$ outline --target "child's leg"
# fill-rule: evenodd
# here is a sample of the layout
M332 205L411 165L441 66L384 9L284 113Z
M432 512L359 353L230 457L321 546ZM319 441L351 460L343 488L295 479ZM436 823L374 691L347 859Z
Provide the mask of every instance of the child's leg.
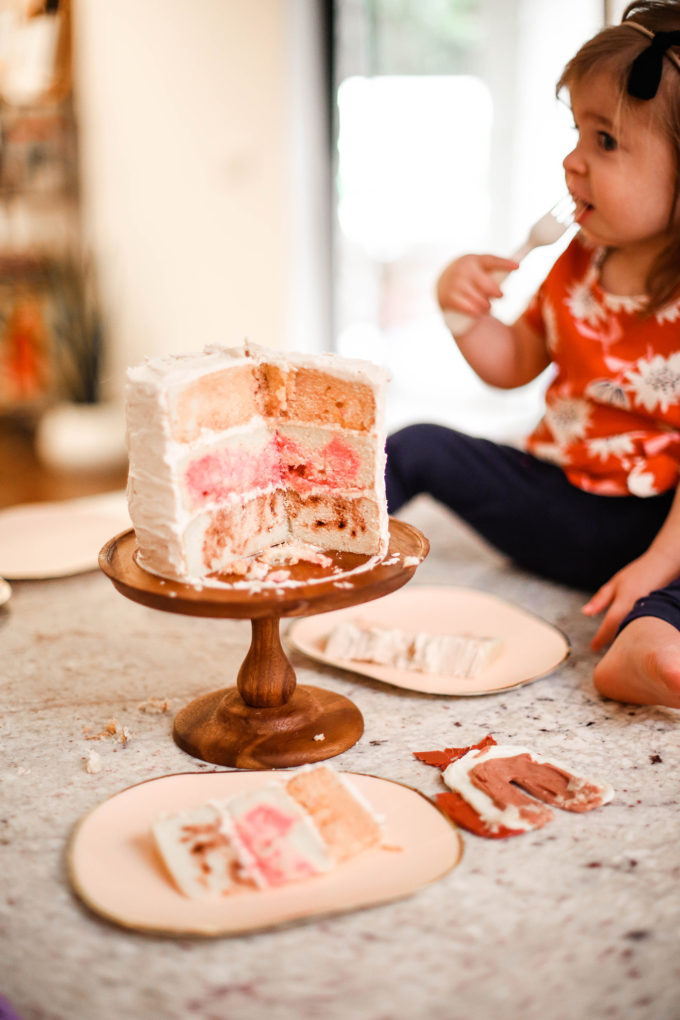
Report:
M673 493L642 499L634 497L604 497L587 493L571 485L561 469L514 448L464 434L440 425L412 425L388 437L386 478L389 512L394 513L417 494L427 493L451 509L495 547L528 569L562 583L591 590L600 586L629 561L645 551L667 515Z
M625 618L613 643L593 673L595 686L604 696L627 703L663 705L680 709L680 578L670 585L638 601L629 615Z

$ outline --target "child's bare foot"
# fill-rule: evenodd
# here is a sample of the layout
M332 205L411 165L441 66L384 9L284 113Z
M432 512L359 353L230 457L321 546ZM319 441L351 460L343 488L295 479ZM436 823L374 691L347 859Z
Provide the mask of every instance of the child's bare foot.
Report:
M594 674L595 687L606 697L626 703L659 705L680 708L680 630L660 619L652 616L636 618L622 630L595 669Z

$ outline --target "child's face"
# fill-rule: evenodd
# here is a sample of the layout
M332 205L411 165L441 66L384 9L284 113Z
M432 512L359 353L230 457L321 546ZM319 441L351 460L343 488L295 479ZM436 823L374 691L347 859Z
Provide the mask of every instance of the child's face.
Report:
M576 219L586 237L596 244L648 254L652 257L667 243L674 179L674 161L670 143L651 123L643 105L637 110L621 106L612 79L606 74L593 75L570 88L575 123L579 134L577 145L563 161L567 186L576 201Z

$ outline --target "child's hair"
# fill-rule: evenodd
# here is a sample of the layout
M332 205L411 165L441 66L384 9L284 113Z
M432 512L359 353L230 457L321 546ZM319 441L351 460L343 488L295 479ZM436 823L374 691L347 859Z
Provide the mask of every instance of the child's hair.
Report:
M625 8L621 24L605 28L585 44L567 64L557 84L557 93L570 88L594 72L610 74L616 85L621 106L648 112L651 124L665 135L672 149L675 169L671 208L669 214L669 241L651 266L646 282L646 292L649 300L645 310L646 315L652 314L679 295L680 289L680 228L673 223L680 194L680 64L675 47L667 48L663 61L661 82L655 96L650 100L636 98L628 92L628 77L635 58L650 46L651 38L638 29L626 25L626 21L634 22L653 33L680 30L680 2L676 0L635 0Z

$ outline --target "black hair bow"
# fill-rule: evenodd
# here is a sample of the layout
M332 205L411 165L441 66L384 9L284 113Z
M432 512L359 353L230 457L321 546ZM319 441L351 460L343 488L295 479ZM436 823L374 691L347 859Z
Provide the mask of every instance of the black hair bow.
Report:
M655 97L658 90L662 75L664 54L670 46L680 45L680 31L659 31L654 34L649 46L638 55L632 63L627 82L627 91L629 95L642 100L649 100Z

